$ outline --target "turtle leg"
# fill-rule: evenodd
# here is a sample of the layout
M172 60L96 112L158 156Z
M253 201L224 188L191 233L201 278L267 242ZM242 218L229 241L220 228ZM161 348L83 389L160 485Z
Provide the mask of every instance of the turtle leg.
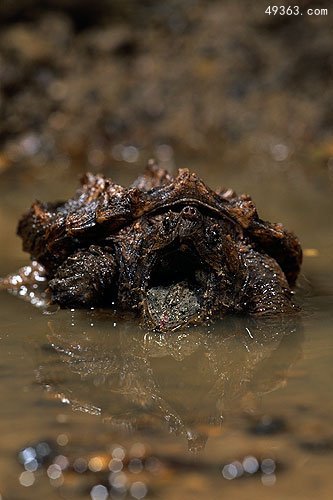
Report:
M293 294L289 287L288 282L282 270L275 260L265 254L261 254L251 250L244 258L244 264L247 271L247 276L245 280L241 295L240 306L241 310L248 313L258 315L268 315L280 313L288 313L297 311L298 307L293 303L292 298Z
M302 248L296 236L291 232L284 229L282 225L277 223L273 224L259 220L253 221L249 227L248 231L252 239L257 243L259 248L263 249L266 254L274 258L281 268L285 275L290 286L294 286L296 282L300 269L302 261Z
M113 255L106 249L93 245L87 249L79 251L67 258L58 268L53 278L49 283L51 291L52 302L57 303L62 307L66 308L71 307L87 307L105 304L109 298L111 302L112 292L116 290L113 284L116 272L116 261Z

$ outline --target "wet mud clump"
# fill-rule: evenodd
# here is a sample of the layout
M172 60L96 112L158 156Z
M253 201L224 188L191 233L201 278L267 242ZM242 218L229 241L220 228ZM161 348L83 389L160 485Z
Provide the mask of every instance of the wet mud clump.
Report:
M73 198L63 203L43 203L36 201L19 222L18 233L23 240L23 247L45 270L52 302L64 307L116 306L118 310L135 311L149 327L166 331L223 317L229 313L245 313L260 315L291 312L297 309L292 300L291 287L295 284L302 260L302 251L297 238L280 224L271 224L260 219L251 198L246 195L237 196L231 189L213 191L194 173L182 168L175 177L152 161L144 173L127 189L102 176L87 174L82 178L82 185Z

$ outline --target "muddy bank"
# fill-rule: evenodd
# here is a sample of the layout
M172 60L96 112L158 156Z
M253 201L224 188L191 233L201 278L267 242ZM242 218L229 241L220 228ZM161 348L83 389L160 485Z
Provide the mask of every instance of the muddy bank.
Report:
M333 59L331 54L332 34L330 30L331 18L329 2L320 2L320 6L328 6L328 16L269 16L264 13L267 4L258 4L195 0L158 2L114 2L102 0L93 3L61 0L42 2L23 0L19 2L3 2L0 9L0 78L1 82L0 173L5 176L30 171L48 171L56 166L104 171L113 160L133 164L153 154L163 161L172 163L174 151L184 151L188 154L207 154L213 147L236 162L250 155L268 156L279 163L295 155L314 158L326 167L333 150L332 140L333 118L329 105L332 100ZM315 4L308 1L299 2L303 9Z

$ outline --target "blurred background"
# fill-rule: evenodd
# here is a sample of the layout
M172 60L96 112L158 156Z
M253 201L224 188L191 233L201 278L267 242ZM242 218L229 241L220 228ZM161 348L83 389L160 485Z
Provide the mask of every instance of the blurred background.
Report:
M264 14L268 2L201 0L17 0L2 0L0 7L0 79L1 83L0 166L2 182L10 177L29 179L87 169L110 173L110 165L121 162L122 169L131 172L153 155L163 162L170 162L175 158L206 156L211 161L217 155L228 165L258 173L273 161L276 168L283 169L286 162L302 157L308 165L312 161L332 176L333 165L333 92L332 83L333 71L331 2L306 0L297 1L304 15L285 16ZM328 15L306 15L306 8L328 6Z

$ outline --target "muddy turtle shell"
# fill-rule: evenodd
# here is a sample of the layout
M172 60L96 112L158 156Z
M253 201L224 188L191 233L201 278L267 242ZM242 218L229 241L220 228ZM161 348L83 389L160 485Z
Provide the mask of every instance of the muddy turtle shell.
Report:
M218 219L226 219L236 225L245 239L257 249L272 257L277 261L287 278L289 285L295 284L302 260L302 252L300 244L295 235L287 230L280 224L273 224L260 219L253 202L248 195L237 196L231 189L212 190L194 173L186 169L180 169L175 177L165 170L158 167L155 162L150 162L144 173L128 189L116 184L112 180L101 175L85 174L81 180L81 187L72 198L65 202L55 203L43 203L37 200L19 222L17 233L23 240L23 249L31 254L32 258L44 266L47 274L51 276L59 265L70 255L80 248L85 248L92 244L101 244L112 235L141 217L151 214L162 213L172 208L176 210L184 205L192 205Z

